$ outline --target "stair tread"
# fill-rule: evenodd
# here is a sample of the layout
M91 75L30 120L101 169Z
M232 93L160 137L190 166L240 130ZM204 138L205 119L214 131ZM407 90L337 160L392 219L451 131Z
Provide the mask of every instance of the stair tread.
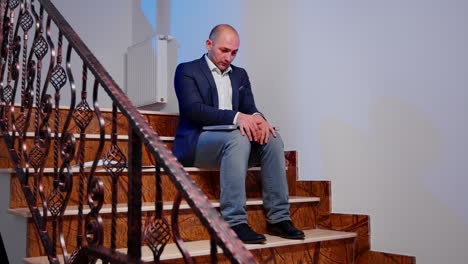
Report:
M193 172L212 171L219 171L219 169L209 169L194 167L184 167L185 172ZM142 166L142 172L150 172L154 171L154 167L152 166ZM0 169L0 173L16 173L16 171L12 168L7 168L3 169ZM54 168L44 168L43 171L44 174L52 173L54 172ZM247 170L250 171L260 171L262 167L252 167ZM74 173L79 172L79 167L75 166L72 167L72 172ZM107 172L99 166L96 170L96 173ZM91 167L85 167L85 171L89 171ZM127 169L124 169L123 172L127 172ZM289 167L285 167L286 171ZM30 169L31 172L34 169ZM164 171L163 167L162 170Z
M335 240L347 239L356 237L358 233L319 229L311 229L309 230L304 230L305 238L298 240L281 238L276 236L266 235L267 241L263 244L244 244L247 249L250 250L278 247L302 244ZM200 256L206 256L210 255L210 240L199 240L201 241L184 242L191 256L195 257ZM176 245L176 244L168 244L165 248L160 260L169 260L183 258ZM25 264L42 264L48 263L47 257L33 257L31 258L26 258L24 261ZM142 260L148 262L153 260L153 256L151 251L146 245L142 249ZM117 249L121 252L126 253L127 249ZM218 248L218 253L223 251L219 248Z
M144 110L138 109L138 110L140 114L157 115L162 115L179 116L179 113L173 112L167 112L148 110ZM113 111L112 108L100 108L100 111L103 112L111 112ZM66 106L62 105L60 107L59 105L59 110L69 110L70 108L70 106ZM19 107L22 105L18 103L15 103L14 105L15 107ZM121 113L120 109L119 111L118 109L118 113Z
M294 196L290 196L289 201L291 203L298 203L319 202L321 198L317 197ZM22 217L31 217L30 213L29 208L12 208L14 209L7 209L10 214ZM65 216L78 214L78 205L72 205L67 207L66 211L64 213ZM156 210L154 202L148 202L142 204L142 212L152 211ZM258 205L264 204L261 198L247 198L247 206ZM124 213L128 212L128 207L126 203L117 204L117 213ZM104 204L100 211L101 214L107 214L111 213L112 208L112 204ZM163 210L172 210L173 205L173 201L163 202ZM210 200L214 208L215 207L220 207L219 200ZM185 201L180 204L180 209L189 209L189 206ZM88 205L84 205L83 213L86 214L90 212ZM42 214L42 208L39 208L39 209Z
M86 139L98 139L100 138L100 134L90 134L89 133L85 134L85 136ZM170 141L174 141L175 137L173 136L159 136L159 138L163 141L167 142ZM117 135L117 139L120 140L128 140L128 135ZM35 133L33 132L27 132L26 135L27 138L30 138L35 137ZM78 139L80 136L81 135L77 133L73 133L74 137ZM111 134L106 134L105 137L105 139L111 139ZM62 133L58 133L59 137L61 137ZM9 132L10 136L12 135L12 132ZM54 136L54 134L51 135Z

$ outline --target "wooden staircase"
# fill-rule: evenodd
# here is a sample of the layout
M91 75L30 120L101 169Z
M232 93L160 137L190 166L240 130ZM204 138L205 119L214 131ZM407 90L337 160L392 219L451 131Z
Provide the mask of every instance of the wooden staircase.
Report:
M330 183L326 181L299 181L297 173L297 152L287 151L285 155L290 198L292 219L296 226L306 232L305 240L289 240L268 235L266 244L246 245L247 249L251 250L259 263L369 263L369 217L361 215L352 215L332 214L330 210ZM186 203L180 205L179 224L180 231L190 253L197 263L208 263L210 259L210 240L208 233ZM38 238L34 225L30 219L31 214L21 191L21 186L13 169L11 175L11 196L9 213L29 219L27 223L27 242L25 263L49 263ZM266 220L262 209L260 168L249 168L246 185L248 198L247 207L250 225L258 232L266 234ZM151 167L154 163L150 155L143 151L143 166L149 166L143 169L142 209L143 213L142 222L144 227L154 214L155 206L155 171ZM215 170L206 170L193 167L184 168L210 200L215 208L219 206L219 172ZM126 253L127 237L123 235L127 233L127 170L119 180L117 219L117 249ZM167 145L171 147L178 117L177 115L154 112L142 112L147 120L163 138ZM70 251L76 246L77 204L77 189L76 185L65 213L64 222L65 237ZM105 203L100 212L103 219L104 231L104 246L110 247L111 213L111 199L110 194L111 178L101 166L96 173L103 180L106 190L104 199ZM164 217L169 222L174 199L177 191L164 173L162 178L164 209ZM175 243L167 245L161 258L164 263L181 263L183 259ZM97 147L99 135L91 134L95 130L91 124L87 135L85 161L93 160L92 154ZM119 116L118 129L121 133L118 137L118 146L125 152L128 145L128 136L122 134L128 130L128 125L123 117ZM51 191L53 175L52 161L47 161L44 171L44 184L46 193ZM3 141L0 141L0 164L2 168L12 168ZM142 261L153 263L153 253L145 246L142 251ZM74 168L74 182L78 182L78 168ZM230 262L220 255L219 263ZM106 146L110 144L110 135L106 135ZM68 109L62 109L60 114L66 116ZM51 221L48 221L48 231L52 230ZM89 208L85 205L84 214L89 213ZM56 252L61 252L58 246ZM105 117L110 113L104 112Z

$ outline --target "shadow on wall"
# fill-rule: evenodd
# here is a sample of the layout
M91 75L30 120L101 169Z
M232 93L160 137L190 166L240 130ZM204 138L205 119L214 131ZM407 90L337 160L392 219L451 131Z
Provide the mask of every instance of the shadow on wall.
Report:
M166 34L170 31L168 24L170 20L170 13L165 12L164 7L171 7L170 1L163 1L159 3L154 0L141 0L132 2L133 9L132 18L132 45L140 45L146 41L150 41L155 34ZM159 111L169 113L178 113L178 104L173 85L174 74L177 64L178 49L179 45L176 39L168 42L168 70L167 99L166 103L158 103L156 96L152 102L138 108L144 110ZM149 75L156 75L155 67L152 58L144 61L137 65L129 65L128 51L126 57L126 67L139 67L136 71L140 73L139 78L145 78L142 83L146 84L152 81ZM146 55L150 54L155 55L155 50L148 47L140 52ZM134 87L129 85L128 75L126 81L126 92L130 89L137 89L141 90L140 87Z
M391 250L400 254L415 255L419 263L464 263L462 259L468 259L468 252L462 248L468 243L468 226L460 214L443 204L440 199L424 186L424 178L436 162L441 158L444 145L444 139L440 131L425 113L415 106L396 98L385 97L376 101L370 112L370 130L366 133L341 120L330 118L322 120L320 136L324 175L332 181L334 212L362 213L371 215L372 242L382 247L374 250L385 251ZM335 205L346 205L346 208L339 208ZM446 193L450 195L468 195L462 194Z
M133 25L132 36L132 44L138 43L145 40L156 33L156 1L152 0L142 0L133 2L133 6L132 21Z
M3 240L0 232L0 262L5 264L9 264L9 263L6 252L4 246Z

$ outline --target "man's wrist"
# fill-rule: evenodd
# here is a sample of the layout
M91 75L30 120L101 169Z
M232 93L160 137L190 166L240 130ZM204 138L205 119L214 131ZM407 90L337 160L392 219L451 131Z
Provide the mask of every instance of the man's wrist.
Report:
M261 116L266 122L266 119L263 114L259 112L256 112L251 115L254 116L258 115Z

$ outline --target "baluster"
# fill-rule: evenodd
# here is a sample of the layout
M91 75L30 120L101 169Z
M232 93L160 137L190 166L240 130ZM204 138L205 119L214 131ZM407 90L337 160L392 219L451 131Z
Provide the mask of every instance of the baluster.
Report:
M31 60L28 64L27 87L26 92L25 99L23 103L27 112L25 120L25 124L22 132L19 138L19 152L20 164L22 159L24 165L25 175L24 179L20 182L25 185L29 185L30 169L29 171L30 165L30 157L25 140L25 139L31 118L33 110L33 97L34 99L33 91L33 87L36 73L35 68L35 61Z
M155 170L156 168L155 174L156 178L155 209L156 209L155 216L152 222L148 223L145 228L144 237L145 242L152 251L154 259L154 263L159 263L162 253L166 245L169 241L171 237L170 233L170 229L168 224L166 220L163 216L162 186L161 177L161 170L160 166L156 162Z
M58 173L58 178L54 182L54 189L51 193L47 201L53 218L53 245L55 250L56 244L56 227L57 229L60 245L65 263L69 263L69 256L63 230L63 217L72 192L73 182L73 170L70 164L74 158L76 145L75 138L72 133L63 133L62 136L60 145L61 149L62 165Z
M216 238L212 236L211 235L210 244L211 249L210 251L211 259L211 263L218 263L217 252L217 247Z
M2 39L0 53L0 101L4 106L4 78L7 61L8 55L8 46L9 40L8 35L9 37L10 22L8 14L9 9L9 5L5 1L1 1L0 4L1 18L0 22L2 27L0 32ZM0 119L4 118L3 114L0 115Z
M99 212L104 202L104 185L101 179L95 176L95 172L99 161L99 157L101 157L105 139L104 119L98 105L98 92L99 84L96 79L94 83L93 94L94 115L96 115L100 129L100 138L99 145L90 170L86 178L84 168L84 150L86 137L85 130L91 121L93 116L93 112L86 100L87 67L83 64L83 78L81 102L76 107L74 111L73 117L77 126L80 131L80 143L78 153L77 162L80 167L79 214L78 218L79 226L79 230L77 236L77 246L73 254L70 259L70 263L87 257L87 261L93 263L96 261L95 257L79 255L80 250L83 246L83 237L85 237L88 246L101 246L103 243L103 226L102 219ZM84 230L82 229L83 207L81 199L84 195L83 192L85 179L87 183L87 200L90 210L85 219L85 226Z
M125 155L117 144L117 106L113 103L112 113L112 117L111 146L103 157L103 166L112 179L112 213L111 236L111 249L115 250L116 248L117 208L118 188L118 182L119 178L123 171L127 166L127 159Z
M70 171L65 175L59 173L59 163L60 141L59 135L60 131L59 125L60 119L59 111L60 99L60 90L65 86L67 79L65 71L61 65L62 60L61 56L62 48L62 35L59 31L58 44L58 54L57 63L51 75L51 84L55 89L55 93L54 97L55 101L54 130L53 167L54 167L53 182L53 190L47 199L47 203L52 216L52 240L55 248L57 244L58 223L58 219L65 210L72 188L72 171ZM65 159L68 169L69 164L73 159L75 144L75 140L72 134L68 134L66 140L66 148L63 153L69 153ZM61 190L64 190L65 196L61 194ZM69 147L67 144L72 144ZM65 168L63 166L62 172Z
M134 260L138 260L141 258L141 254L142 238L141 240L142 225L141 221L142 217L141 209L142 203L141 199L142 189L142 175L141 171L142 157L142 142L131 126L129 126L128 157L129 157L128 180L128 239L127 245L128 251L127 253L130 259Z
M89 246L102 246L103 242L103 228L102 219L99 213L104 202L104 185L101 179L95 176L95 171L103 150L105 139L105 122L98 104L98 92L99 84L97 78L94 83L93 96L94 113L95 113L99 124L100 132L100 139L98 148L90 171L88 175L87 192L88 204L91 210L89 214L87 215L85 225L86 235L86 239ZM91 261L93 262L96 260L92 256Z
M179 250L183 256L184 260L185 263L192 264L194 263L190 255L180 234L178 223L179 210L182 199L180 192L178 192L174 201L173 204L172 212L171 217L171 224L173 236L173 240L174 240Z
M43 98L41 105L41 111L40 113L42 122L39 128L38 144L41 149L43 157L41 157L41 162L37 164L39 164L39 170L35 172L37 177L37 181L36 185L37 187L38 193L41 199L43 210L44 223L43 230L44 232L46 229L47 217L48 211L47 198L46 200L42 179L43 181L43 172L46 159L48 155L51 141L51 136L49 124L49 120L52 112L53 106L52 97L46 93L42 98Z
M10 68L10 73L8 76L9 82L14 81L14 83L11 94L9 100L10 107L9 108L9 112L7 117L9 122L11 122L12 138L13 145L15 145L17 126L14 113L15 109L16 94L17 92L20 68L19 57L21 50L21 38L18 34L20 26L23 20L23 15L26 14L25 10L27 6L24 0L16 2L20 5L18 20L17 19L15 29L13 35L12 60Z
M70 109L66 118L62 129L63 133L60 139L60 155L62 162L58 176L58 185L61 186L60 183L66 184L68 178L70 182L70 188L65 190L59 189L61 191L66 192L66 197L59 217L58 218L58 232L60 244L64 258L65 263L73 263L73 259L77 253L76 249L70 257L68 254L63 231L63 215L69 200L72 189L73 179L72 169L70 164L74 158L76 144L74 135L72 133L68 133L68 128L72 119L75 108L76 92L75 84L71 68L71 61L72 47L69 43L67 50L66 63L66 75L68 78L70 85L71 94ZM59 37L59 52L58 61L61 61L61 54L60 35ZM60 83L61 78L57 78L56 84L60 87L61 81ZM67 170L69 173L64 174ZM58 73L62 71L57 70ZM53 81L56 78L52 78Z
M86 136L85 131L91 121L93 116L93 112L89 105L87 101L87 68L85 64L83 64L82 77L82 81L81 100L78 104L74 110L73 114L73 118L77 126L77 129L80 134L80 136L77 156L76 158L76 162L79 166L79 180L78 215L77 240L77 250L82 247L83 243L83 238L84 234L83 227L83 209L85 181L87 177L85 172L84 165L85 144L86 140Z
M13 59L15 50L15 46L17 42L14 37L14 33L15 9L19 6L20 2L19 0L9 0L8 6L10 11L10 14L8 30L8 52L6 65L7 71L7 81L6 85L2 90L2 99L5 104L4 113L4 117L8 123L10 123L11 101L13 97L13 87L11 86L11 82L13 78Z
M29 160L34 170L34 184L33 189L37 205L37 198L38 194L42 197L40 182L40 169L44 162L46 157L45 144L42 144L43 139L40 133L40 125L42 109L41 87L42 61L49 49L47 42L42 35L43 31L42 21L43 19L43 8L41 7L39 16L35 13L37 23L36 24L36 30L37 34L33 46L33 52L36 57L37 61L36 90L35 94L36 108L34 123L35 136L33 149L29 152Z
M26 163L24 154L24 149L26 148L26 144L24 144L25 137L29 126L29 119L31 111L31 105L32 97L29 91L30 83L34 81L35 73L32 65L27 63L27 62L29 31L32 27L33 23L33 19L28 9L29 9L28 3L26 0L24 4L25 5L23 14L22 14L20 22L23 33L23 50L21 82L21 103L20 110L19 114L14 123L19 133L18 142L18 153L23 163ZM24 112L28 110L28 114Z
M19 83L18 80L20 67L19 62L19 56L21 48L21 39L19 36L15 36L13 47L13 58L11 70L11 79L14 83L10 97L7 102L9 112L6 117L11 124L12 137L12 141L13 147L15 144L17 128L15 121L14 123L15 118L14 114L15 110L14 102L15 103L17 88Z
M36 122L39 122L39 127L36 131L35 144L41 148L42 154L41 161L37 164L39 166L39 173L35 168L35 177L36 183L35 185L42 202L44 222L43 230L46 230L47 217L48 213L48 200L46 198L42 181L43 179L43 172L45 161L48 155L50 146L51 138L49 121L53 107L52 96L47 93L52 71L55 61L55 49L52 41L50 35L51 18L49 15L46 21L46 32L47 42L44 41L44 37L42 35L42 24L43 10L41 7L40 24L41 35L37 40L37 46L34 46L34 51L40 65L42 65L42 60L50 49L50 58L49 69L47 72L46 78L43 85L42 91L40 90L41 82L39 77L41 71L38 67L37 89L36 101L36 105L39 101L40 107L36 109ZM62 200L52 202L55 207L58 202L62 203ZM51 198L57 197L59 196L51 196Z
M43 230L46 230L46 224L48 212L48 200L46 197L42 181L43 179L43 172L45 161L48 156L51 139L51 135L49 121L53 107L52 98L47 92L51 76L55 61L55 49L52 41L50 35L51 18L49 15L46 21L46 31L47 43L39 41L39 45L34 47L35 53L38 58L40 63L40 64L50 48L50 60L49 66L40 97L38 93L36 98L41 106L36 109L36 121L40 124L38 129L36 130L35 145L39 146L42 152L41 161L37 164L39 166L39 172L35 169L35 182L36 189L41 199L43 210L44 223ZM37 92L40 93L40 84L41 86L40 78L38 78L37 87ZM41 15L40 28L42 28L42 13Z

